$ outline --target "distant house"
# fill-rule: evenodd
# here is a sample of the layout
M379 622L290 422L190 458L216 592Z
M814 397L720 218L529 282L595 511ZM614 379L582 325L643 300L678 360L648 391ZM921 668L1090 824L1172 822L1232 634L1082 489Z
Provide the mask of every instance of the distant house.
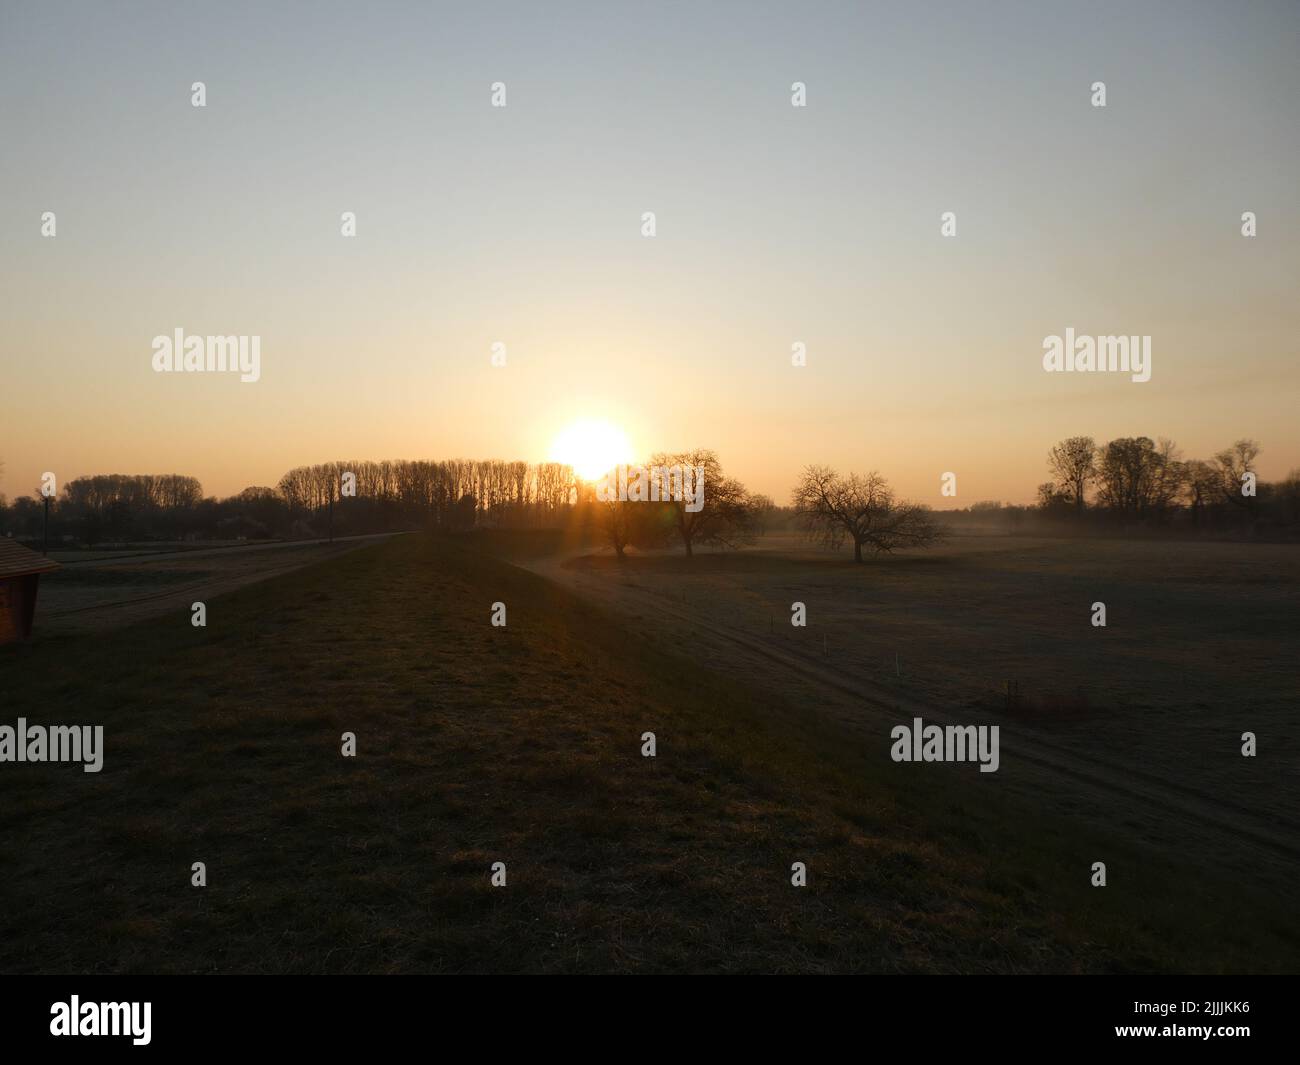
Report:
M30 635L34 614L40 574L59 568L58 564L5 537L0 537L0 645L24 640Z

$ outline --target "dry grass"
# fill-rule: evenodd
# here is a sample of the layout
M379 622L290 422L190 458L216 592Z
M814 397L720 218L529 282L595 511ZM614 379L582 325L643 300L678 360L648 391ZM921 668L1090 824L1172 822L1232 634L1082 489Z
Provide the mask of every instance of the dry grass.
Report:
M56 972L657 971L1080 971L1295 968L1296 941L1286 914L1262 904L1223 913L1232 885L1186 880L1186 870L1139 860L1126 887L1097 892L1047 826L982 790L978 805L949 778L920 779L769 694L709 671L547 581L450 541L408 536L211 601L207 630L191 629L187 612L102 637L61 637L0 654L6 720L106 725L106 766L97 776L66 765L0 765L0 970ZM790 887L790 864L808 862L809 888ZM341 732L357 733L359 758L339 757ZM207 862L209 887L190 887L190 862ZM508 603L508 628L488 625L493 601ZM508 887L488 885L493 861L508 863ZM657 733L658 758L640 757L640 734Z

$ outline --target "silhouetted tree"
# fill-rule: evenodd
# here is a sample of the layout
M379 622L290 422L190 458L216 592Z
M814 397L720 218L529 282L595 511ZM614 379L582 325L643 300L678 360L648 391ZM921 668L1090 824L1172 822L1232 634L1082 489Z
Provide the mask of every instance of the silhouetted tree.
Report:
M847 538L853 541L855 562L863 562L862 547L867 544L878 553L889 552L899 548L932 546L942 538L942 531L928 510L922 505L897 501L884 478L874 471L863 477L852 473L843 478L827 466L808 466L794 492L794 506L808 536L837 548Z
M1068 497L1076 509L1081 511L1085 505L1085 492L1097 475L1096 463L1097 447L1093 437L1077 436L1062 441L1050 449L1048 463L1056 488Z
M1181 486L1181 464L1178 459L1178 451L1172 441L1162 438L1158 444L1146 436L1112 440L1102 449L1097 474L1099 502L1121 514L1141 518L1151 513L1163 513L1177 497Z
M1187 503L1193 523L1200 524L1206 507L1218 501L1221 482L1221 477L1215 466L1203 460L1193 459L1182 464L1182 483L1183 495Z
M661 505L648 502L612 499L604 502L596 501L592 505L600 533L606 541L615 551L619 561L625 561L627 547L633 546L645 548L662 546L672 531L672 526L662 519L665 513Z
M686 554L691 556L696 545L717 545L732 548L751 542L755 537L756 508L748 492L740 482L725 477L716 453L705 448L685 452L657 454L650 459L653 466L683 469L683 480L703 475L703 504L700 510L688 510L689 499L662 501L662 507L668 512L672 526L682 541ZM683 486L688 490L681 494L688 496L693 480Z
M1072 506L1072 500L1070 495L1062 491L1055 482L1046 482L1039 485L1037 491L1037 505L1040 510L1046 513L1059 516L1068 514Z
M1238 439L1232 446L1217 453L1215 459L1220 476L1220 487L1224 498L1235 506L1242 507L1254 515L1257 509L1257 496L1244 496L1242 490L1246 474L1254 472L1254 462L1261 450L1260 445L1252 439Z

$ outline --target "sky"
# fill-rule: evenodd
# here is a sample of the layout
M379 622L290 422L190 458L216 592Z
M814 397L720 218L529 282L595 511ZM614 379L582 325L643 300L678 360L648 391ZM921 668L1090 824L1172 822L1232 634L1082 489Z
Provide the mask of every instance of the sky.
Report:
M293 465L352 458L547 458L553 441L575 419L601 418L623 428L638 453L711 446L728 472L782 503L807 463L886 475L902 495L938 506L1033 500L1051 444L1070 435L1173 437L1187 457L1207 457L1243 435L1259 439L1265 481L1300 465L1300 199L1300 5L1293 3L487 4L2 3L0 25L0 494L30 494L43 474L178 473L199 477L208 495L273 484ZM1045 373L1043 339L1066 332L1151 336L1152 376ZM260 336L261 377L154 372L152 339L180 328L188 334ZM944 472L957 473L957 499L939 497ZM356 237L341 235L342 212L356 213ZM1242 212L1256 213L1257 236L1242 236ZM806 107L791 106L793 82L806 83ZM193 82L205 82L206 107L191 106ZM941 235L942 213L956 213L956 236ZM492 83L505 83L506 107L492 107ZM642 236L642 213L655 212L656 235ZM43 213L56 213L56 236L42 236ZM791 365L792 344L805 344L807 365ZM1106 84L1106 107L1092 106L1096 81ZM495 342L505 344L506 366L490 364Z

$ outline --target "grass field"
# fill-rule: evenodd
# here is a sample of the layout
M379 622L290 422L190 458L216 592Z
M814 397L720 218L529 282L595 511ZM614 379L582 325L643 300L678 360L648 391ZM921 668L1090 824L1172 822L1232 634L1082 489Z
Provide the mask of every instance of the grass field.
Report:
M345 537L329 542L319 540L248 543L161 545L153 549L138 547L115 552L62 551L50 553L63 567L42 578L39 595L42 632L79 632L112 629L189 608L192 604L344 553L383 536Z
M894 764L852 724L695 654L671 627L638 619L455 540L409 535L242 589L209 603L207 629L191 628L187 611L102 635L59 635L0 653L5 721L104 724L107 758L99 775L69 764L0 766L0 970L61 972L648 971L1295 971L1300 950L1289 897L1177 848L1154 851L1083 821L1068 823L977 775ZM1102 854L1111 865L1111 887L1089 888L1089 862ZM488 624L492 602L508 604L507 628ZM207 863L208 887L189 886L193 861ZM340 757L342 732L357 733L358 757ZM790 886L793 861L807 862L808 887ZM641 734L656 732L658 757L641 757ZM490 866L506 862L508 886L490 886Z
M1110 835L1121 830L1147 851L1201 847L1202 863L1289 891L1300 856L1300 734L1294 709L1300 678L1294 651L1300 627L1300 551L1281 545L958 536L937 550L852 564L844 554L814 551L790 538L767 537L756 550L696 556L654 554L619 563L605 555L539 552L526 544L520 561L619 612L641 631L658 633L699 662L781 693L791 702L834 716L871 743L917 712L928 719L1000 724L1007 760L998 776L1041 811L1091 820ZM807 627L790 626L792 602L806 604ZM1257 757L1241 757L1242 733L1258 736ZM1107 603L1108 626L1091 625L1092 603Z

